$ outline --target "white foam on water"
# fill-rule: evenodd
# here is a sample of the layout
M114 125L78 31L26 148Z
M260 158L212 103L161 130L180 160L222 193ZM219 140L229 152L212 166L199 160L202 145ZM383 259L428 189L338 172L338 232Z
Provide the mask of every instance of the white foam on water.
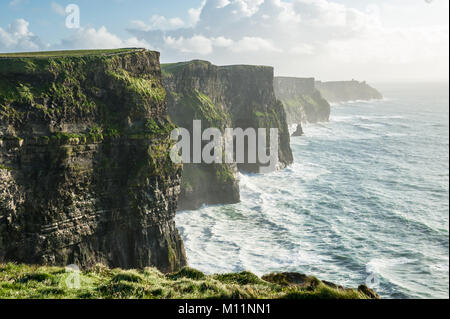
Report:
M403 111L413 109L409 104L402 105L402 111L396 112L396 105L402 100L391 100L387 103L377 101L372 109L367 103L356 102L350 107L333 108L330 123L304 124L305 136L290 138L296 163L283 170L264 175L256 174L243 174L239 175L242 202L234 205L204 207L198 211L177 213L176 221L184 240L190 265L208 273L248 270L260 275L275 271L298 271L350 287L356 287L364 282L370 273L375 273L381 281L377 291L382 297L406 297L423 298L448 296L448 162L448 153L436 153L429 140L416 138L424 136L445 136L442 131L448 130L448 121L442 125L442 118L435 116L425 119L415 113L408 114ZM436 139L440 147L448 148L448 140ZM425 125L419 121L430 121L433 125Z

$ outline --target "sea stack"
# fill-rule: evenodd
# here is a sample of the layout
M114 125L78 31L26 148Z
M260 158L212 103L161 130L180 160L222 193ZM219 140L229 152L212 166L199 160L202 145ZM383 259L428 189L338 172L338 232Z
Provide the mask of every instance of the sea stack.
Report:
M298 124L297 127L296 131L292 134L292 137L296 137L303 136L304 134L303 127L302 129L302 124Z

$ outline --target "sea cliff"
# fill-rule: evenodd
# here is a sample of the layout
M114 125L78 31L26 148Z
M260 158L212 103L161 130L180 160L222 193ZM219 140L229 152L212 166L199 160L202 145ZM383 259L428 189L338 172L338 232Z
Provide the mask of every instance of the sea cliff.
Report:
M322 96L315 86L315 79L313 78L276 77L274 81L274 87L276 96L283 104L286 111L287 119L288 124L298 124L306 122L313 123L329 121L330 113L330 105Z
M316 86L326 100L327 100L331 103L343 102L359 100L366 100L381 99L383 98L382 94L372 87L365 82L361 82L353 80L351 81L339 81L325 82L317 81Z
M241 128L245 130L249 128L279 128L279 149L278 156L279 168L289 165L293 160L285 114L281 103L276 100L273 88L273 68L269 67L244 65L220 67L205 61L195 61L163 65L163 74L164 82L168 95L168 106L170 118L176 125L187 129L192 133L193 120L201 120L202 128L216 127L223 133L224 141L230 137L224 134L225 128ZM205 204L226 204L239 202L240 198L239 193L238 170L256 173L260 171L261 163L244 163L235 164L184 164L182 193L178 208L182 210L187 209L196 209Z
M87 267L100 263L111 267L134 268L153 266L165 272L175 271L186 264L184 248L174 222L181 181L182 166L173 164L168 154L171 146L170 133L173 127L167 117L166 94L162 83L158 52L135 50L52 52L4 57L0 59L0 260L37 264L60 265L76 264Z
M122 270L124 269L110 269L102 265L96 265L90 269L79 272L77 282L70 278L75 273L67 272L64 268L54 267L40 267L12 264L0 264L0 299L109 299L378 299L379 297L373 290L364 285L354 289L345 288L326 281L321 281L314 277L296 273L273 273L260 278L254 274L246 271L238 273L208 275L191 268L184 268L177 272L168 274L164 274L153 268ZM68 284L79 284L78 289L71 289Z

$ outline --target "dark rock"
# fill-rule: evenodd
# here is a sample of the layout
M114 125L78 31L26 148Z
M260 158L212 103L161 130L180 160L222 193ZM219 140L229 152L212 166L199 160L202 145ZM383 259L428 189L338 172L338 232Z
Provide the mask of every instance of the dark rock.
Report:
M358 287L358 291L364 294L370 298L371 299L380 299L379 295L372 289L370 288L365 285L362 285Z
M273 273L262 277L262 280L272 283L284 286L293 286L309 291L314 291L322 284L334 289L350 292L355 292L357 289L345 288L342 286L326 281L321 281L313 276L308 276L303 274L291 272L286 272L282 273ZM371 299L380 299L376 292L365 285L360 285L358 291L368 298Z
M292 134L293 137L297 137L305 135L304 134L304 132L301 124L298 124L297 127L296 131Z
M124 54L106 56L101 54L71 57L0 59L0 87L12 90L0 92L0 163L9 169L0 168L0 236L0 262L11 261L20 263L62 265L75 263L84 268L100 263L111 267L134 268L154 266L165 272L175 271L187 264L182 240L175 226L174 219L180 189L182 166L173 164L168 155L171 145L169 138L173 127L168 120L164 89L162 85L158 52L137 50Z
M291 286L291 285L300 287L305 288L313 288L317 287L320 282L317 278L298 273L290 272L286 272L282 273L275 273L263 276L262 279L268 282L276 283L277 284L287 286Z

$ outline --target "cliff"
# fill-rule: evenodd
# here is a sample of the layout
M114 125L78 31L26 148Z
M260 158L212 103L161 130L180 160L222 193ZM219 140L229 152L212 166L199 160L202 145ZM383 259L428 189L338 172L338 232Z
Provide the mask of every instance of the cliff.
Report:
M219 128L223 134L226 127L232 127L231 117L224 104L222 83L219 79L217 67L205 61L194 61L190 63L181 63L162 65L164 86L166 87L169 113L171 120L179 127L187 129L192 135L193 129L193 120L201 120L203 129L211 127ZM179 210L199 209L203 204L232 204L240 201L240 197L237 164L204 164L184 163L181 194L178 205Z
M56 52L0 57L0 260L37 264L64 265L75 263L85 268L100 263L111 267L134 268L153 266L165 272L174 271L187 264L183 244L175 226L174 219L180 188L182 167L172 163L168 153L171 147L170 134L173 127L167 117L166 95L162 83L158 52L136 50Z
M323 82L320 81L316 82L316 86L323 96L327 100L332 103L352 101L359 100L364 100L381 99L383 98L382 94L372 87L365 82L361 82L353 80L351 81L345 81Z
M286 111L288 124L297 124L307 122L313 123L329 121L330 113L330 105L322 96L320 92L316 89L314 78L275 77L274 86L276 96L283 104Z
M224 134L225 128L279 128L279 149L278 156L280 167L284 167L293 161L292 154L289 143L289 134L283 108L280 102L276 100L273 90L273 69L269 67L251 66L235 66L219 67L205 61L192 61L190 62L163 65L163 72L164 84L168 93L168 105L170 118L178 126L188 129L192 133L193 120L201 120L203 129L211 127L218 128L223 134L224 144L229 137ZM182 193L179 204L179 210L200 208L202 204L225 204L239 202L239 186L237 178L238 169L247 172L260 172L261 163L253 164L247 162L238 164L184 164Z

